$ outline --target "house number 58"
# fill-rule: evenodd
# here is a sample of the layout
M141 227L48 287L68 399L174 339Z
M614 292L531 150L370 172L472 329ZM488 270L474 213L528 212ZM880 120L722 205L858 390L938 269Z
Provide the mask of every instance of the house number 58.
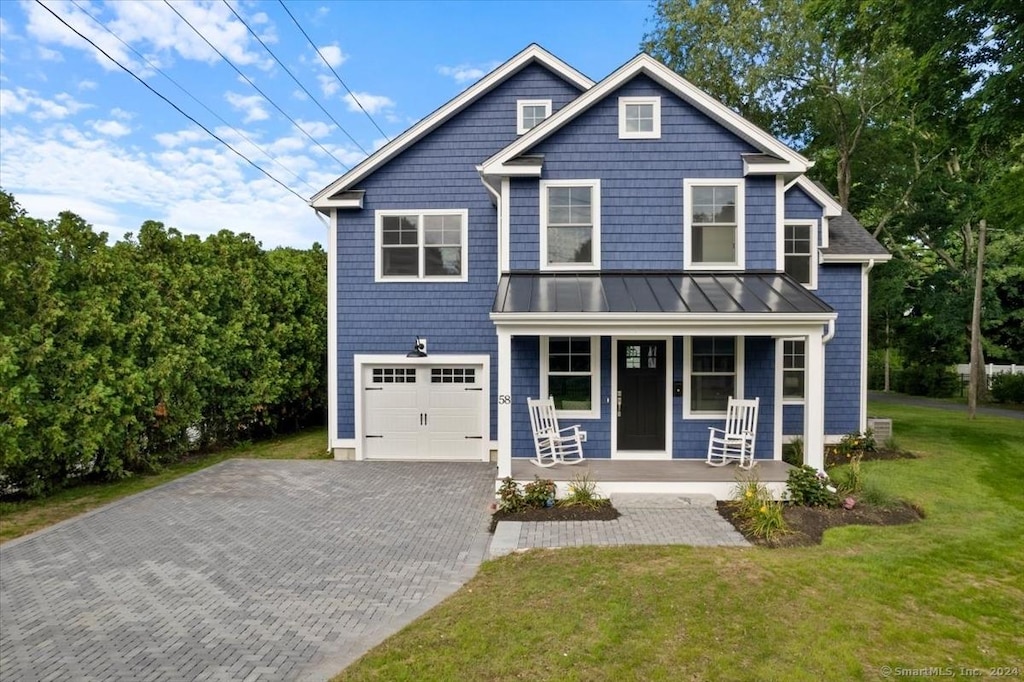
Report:
M498 404L502 405L511 404L511 396L507 394L498 394Z

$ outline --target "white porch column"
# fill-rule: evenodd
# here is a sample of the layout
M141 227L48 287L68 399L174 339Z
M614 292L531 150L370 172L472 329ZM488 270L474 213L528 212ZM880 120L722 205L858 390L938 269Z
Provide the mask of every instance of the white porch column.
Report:
M498 462L498 477L503 478L511 475L511 432L512 428L511 419L512 402L511 353L511 334L498 326L498 388L497 392L498 446L497 458Z
M806 336L806 371L804 421L804 463L820 471L824 471L824 358L822 329Z

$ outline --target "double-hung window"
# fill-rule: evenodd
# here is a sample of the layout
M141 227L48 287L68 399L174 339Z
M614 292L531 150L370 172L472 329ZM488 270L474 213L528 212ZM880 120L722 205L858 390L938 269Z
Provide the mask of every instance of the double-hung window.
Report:
M540 261L542 269L555 270L592 270L600 268L600 180L550 180L540 182Z
M598 418L600 409L599 393L600 387L599 367L600 363L599 353L600 345L599 337L541 337L541 370L540 387L542 396L551 396L560 414L580 418Z
M744 199L744 184L742 180L685 180L684 185L684 267L688 269L705 270L719 269L728 270L743 269L745 260Z
M690 337L686 339L687 361L684 366L684 380L689 384L689 395L685 404L685 416L725 415L729 397L742 397L742 337L721 336L717 337Z
M382 210L376 212L376 281L444 280L467 281L466 249L468 210L429 209L416 211L398 210L394 211Z
M802 402L805 396L806 366L805 341L786 339L782 341L783 381L783 401Z
M815 249L815 224L806 222L787 222L783 226L783 242L784 268L785 272L804 285L811 289L816 288L816 266L813 256Z
M660 97L619 97L619 139L659 139L661 132Z
M552 100L517 100L517 134L524 134L543 121L551 115L552 105Z

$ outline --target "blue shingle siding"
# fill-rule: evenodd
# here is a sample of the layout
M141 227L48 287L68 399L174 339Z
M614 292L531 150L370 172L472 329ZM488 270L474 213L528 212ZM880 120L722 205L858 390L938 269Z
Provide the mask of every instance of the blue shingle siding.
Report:
M357 187L366 191L363 210L338 210L338 264L338 438L354 438L353 354L397 354L404 356L416 336L427 337L429 354L490 354L492 393L497 387L496 334L487 314L493 301L497 269L496 210L480 180L476 165L516 138L516 99L551 98L556 110L578 94L577 90L535 63L520 71L369 176ZM381 209L427 209L431 208L469 209L468 282L374 283L374 211ZM488 401L491 406L491 440L496 438L495 400Z
M755 151L750 145L643 74L623 85L528 153L544 154L543 179L601 179L601 245L603 269L679 269L683 262L683 179L688 178L742 178L742 153ZM513 268L537 268L539 215L537 180L514 181L511 202L511 264ZM618 96L656 95L661 97L661 138L656 140L619 140L618 135ZM775 213L774 179L748 178L747 235L774 229ZM748 249L748 258L758 263L769 256L761 253L762 246L757 238ZM770 257L774 268L774 236L770 243Z
M831 435L840 435L859 429L861 388L861 317L860 313L862 272L860 264L828 264L820 266L818 295L835 309L838 314L835 336L825 347L825 433Z
M783 408L783 434L803 437L804 429L804 405L785 405Z
M818 244L822 244L822 237L821 233L822 227L823 208L799 186L794 186L785 193L785 219L809 219L818 220Z
M776 181L774 176L750 176L745 179L745 193L746 197L745 212L746 217L745 228L746 269L759 269L776 270Z

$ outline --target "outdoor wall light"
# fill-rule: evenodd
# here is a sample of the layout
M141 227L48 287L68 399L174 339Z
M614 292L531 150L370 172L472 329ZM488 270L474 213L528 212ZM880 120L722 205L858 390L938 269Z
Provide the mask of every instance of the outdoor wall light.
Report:
M426 347L427 345L427 339L418 337L414 341L413 349L407 353L407 357L414 358L418 358L427 357Z

